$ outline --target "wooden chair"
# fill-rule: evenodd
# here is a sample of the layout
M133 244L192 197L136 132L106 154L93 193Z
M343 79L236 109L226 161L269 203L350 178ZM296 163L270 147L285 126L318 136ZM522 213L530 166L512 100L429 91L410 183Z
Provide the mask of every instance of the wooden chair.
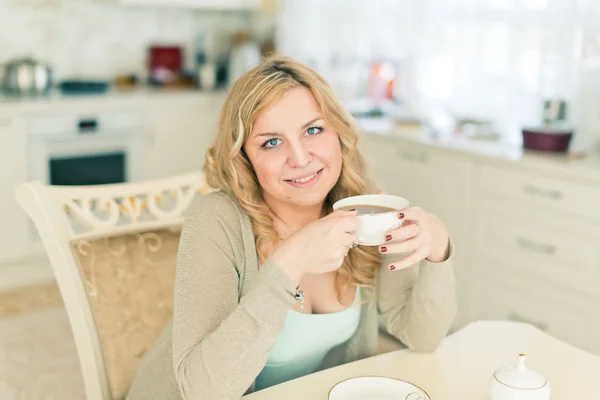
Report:
M155 181L93 186L49 186L36 181L20 184L16 190L17 201L33 220L47 253L67 311L76 344L88 400L118 400L124 398L140 358L159 335L172 316L175 266L180 232L185 212L195 196L209 191L202 173L197 172Z

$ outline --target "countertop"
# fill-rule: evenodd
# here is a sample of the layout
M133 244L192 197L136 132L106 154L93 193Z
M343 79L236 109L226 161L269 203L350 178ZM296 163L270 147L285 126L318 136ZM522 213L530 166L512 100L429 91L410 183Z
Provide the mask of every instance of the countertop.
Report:
M519 167L524 167L534 172L542 173L547 176L566 179L571 179L600 185L600 152L592 151L585 154L557 154L525 150L521 147L497 142L470 139L462 136L454 136L446 138L434 138L423 129L417 128L394 127L389 131L382 133L367 132L367 137L371 140L381 143L391 141L404 142L408 141L415 144L424 146L435 151L443 151L461 155L476 160L484 159L498 164Z
M92 94L63 94L57 90L51 91L48 95L38 96L15 96L0 93L0 111L22 111L26 112L68 107L75 108L104 107L117 104L126 104L131 107L147 102L171 100L180 100L204 98L208 99L217 98L223 100L228 90L224 89L210 91L191 88L165 88L140 86L134 88L123 89L111 88L106 93Z

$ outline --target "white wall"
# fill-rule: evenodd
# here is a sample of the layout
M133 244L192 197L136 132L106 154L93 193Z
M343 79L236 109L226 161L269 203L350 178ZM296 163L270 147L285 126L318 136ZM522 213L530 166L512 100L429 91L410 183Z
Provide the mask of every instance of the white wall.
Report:
M51 64L57 79L68 77L97 78L112 78L118 74L138 73L145 77L147 47L152 43L174 44L187 46L189 50L186 54L187 64L192 66L194 40L200 30L218 26L220 30L230 31L251 26L249 13L233 12L227 13L164 9L128 8L113 4L109 1L87 0L0 0L0 64L12 58L28 53L39 59Z

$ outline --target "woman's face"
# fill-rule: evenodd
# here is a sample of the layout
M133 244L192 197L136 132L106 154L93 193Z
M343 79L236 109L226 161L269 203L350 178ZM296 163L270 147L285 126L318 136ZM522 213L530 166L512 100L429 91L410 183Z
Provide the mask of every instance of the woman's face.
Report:
M264 200L271 206L284 203L299 206L320 206L338 180L342 165L341 149L337 133L329 129L325 123L319 105L309 89L302 87L290 89L277 101L266 108L256 119L253 130L244 148L253 166L262 189Z

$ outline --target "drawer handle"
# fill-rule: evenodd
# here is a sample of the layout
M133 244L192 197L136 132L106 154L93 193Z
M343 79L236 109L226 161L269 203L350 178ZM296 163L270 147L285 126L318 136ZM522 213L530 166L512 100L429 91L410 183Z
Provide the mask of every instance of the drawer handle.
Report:
M423 164L427 163L429 160L428 154L425 152L416 153L400 152L399 154L401 158L411 162L415 162Z
M526 193L531 195L548 198L554 200L558 200L562 199L563 195L562 191L540 188L529 184L525 184L523 188Z
M546 324L539 322L532 321L526 318L515 312L511 312L509 315L509 319L516 322L521 322L530 324L534 326L543 331L547 331L548 328Z
M99 125L98 121L95 119L83 119L78 122L78 129L80 133L93 133L97 132Z
M553 245L551 245L535 242L525 238L519 237L517 240L517 245L522 248L534 251L548 255L553 255L556 251L556 247Z

